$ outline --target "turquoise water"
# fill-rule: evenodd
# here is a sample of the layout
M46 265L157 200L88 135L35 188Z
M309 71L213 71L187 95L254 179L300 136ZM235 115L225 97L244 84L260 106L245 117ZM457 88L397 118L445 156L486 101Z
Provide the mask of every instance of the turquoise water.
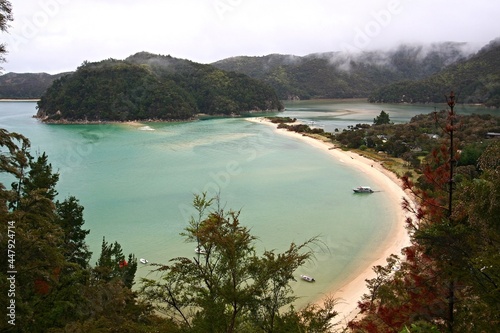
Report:
M354 125L358 123L373 123L373 119L379 115L382 110L388 113L392 122L396 123L406 123L413 117L420 114L427 114L436 111L447 109L446 104L427 104L423 105L395 104L374 104L356 101L317 100L301 101L285 102L286 114L291 117L295 117L304 121L314 121L315 125L323 127L325 131L332 132L336 129L343 130L349 125ZM490 109L479 106L458 104L454 107L457 114L488 114L494 112L498 113L498 109Z
M170 258L193 255L194 244L185 243L179 233L183 231L192 212L190 205L194 193L205 191L214 196L219 191L225 207L241 211L240 220L258 237L257 248L284 251L291 242L300 243L318 235L324 245L313 247L317 259L298 270L297 276L304 273L316 277L317 283L311 284L298 280L293 286L300 297L299 305L314 300L334 284L346 278L361 262L370 258L370 249L383 240L395 222L395 203L388 200L382 192L367 196L353 195L351 189L358 185L374 185L361 173L347 168L324 152L301 141L275 133L271 127L239 118L215 119L185 123L155 123L136 126L121 124L85 125L45 125L32 118L35 111L35 102L0 102L0 127L23 134L32 141L32 151L46 151L54 168L60 172L59 197L76 196L84 207L85 227L91 230L87 240L95 257L99 252L103 235L109 242L118 241L127 253L131 252L152 262L166 263ZM289 105L283 114L314 121L324 127L357 123L362 116L370 123L381 109L365 103L342 104L336 109L331 103L319 104L302 102ZM352 107L348 120L338 116L348 107ZM140 266L138 276L146 276L149 270L148 266Z

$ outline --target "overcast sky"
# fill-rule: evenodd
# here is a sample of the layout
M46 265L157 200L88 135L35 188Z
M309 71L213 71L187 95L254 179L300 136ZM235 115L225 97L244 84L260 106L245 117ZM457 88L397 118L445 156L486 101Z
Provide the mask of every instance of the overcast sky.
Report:
M10 0L13 7L14 19L8 33L0 34L0 41L8 44L7 62L1 65L5 72L40 72L55 73L74 70L84 61L98 61L109 58L122 59L137 52L144 51L207 63L238 55L260 56L275 53L301 55L320 52L341 51L359 51L394 47L401 43L427 43L447 41L469 42L476 46L481 46L500 36L500 1L492 0L262 0Z

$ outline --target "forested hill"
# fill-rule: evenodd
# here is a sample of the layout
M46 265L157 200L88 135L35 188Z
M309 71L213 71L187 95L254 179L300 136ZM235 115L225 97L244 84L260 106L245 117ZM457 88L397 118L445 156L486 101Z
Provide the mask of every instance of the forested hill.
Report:
M8 73L0 76L0 98L23 99L38 99L45 91L50 84L55 80L69 73L62 73L53 75L45 73Z
M382 86L410 79L414 80L429 76L460 60L466 59L469 55L468 46L464 43L447 42L428 45L403 45L388 51L377 51L363 52L356 54L341 52L320 53L308 55L304 57L274 54L261 57L249 57L245 56L228 58L212 64L221 69L240 72L261 80L274 87L281 99L338 98L367 97L378 88Z
M500 107L500 39L497 39L486 46L469 59L458 62L431 76L417 81L409 81L401 82L384 87L372 94L369 99L372 102L402 102L413 103L444 102L444 93L455 90L459 103L478 103L490 106Z
M283 106L270 86L244 75L221 70L209 65L204 65L181 59L141 52L123 60L110 59L92 63L86 62L73 73L54 81L38 102L38 117L48 121L106 121L190 119L198 113L231 115L253 110L281 110Z

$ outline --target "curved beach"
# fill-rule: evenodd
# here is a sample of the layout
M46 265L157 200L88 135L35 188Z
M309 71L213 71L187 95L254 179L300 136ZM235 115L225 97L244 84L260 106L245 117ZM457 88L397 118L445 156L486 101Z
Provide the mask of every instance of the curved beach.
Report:
M264 118L247 118L248 121L256 122L273 127L276 132L305 142L319 149L350 168L355 168L359 171L366 174L376 185L378 189L385 192L389 199L397 205L394 211L396 216L390 220L395 221L391 227L390 232L378 248L372 250L372 257L377 258L364 267L360 267L342 282L336 282L329 290L325 290L325 297L333 297L336 301L335 309L339 314L333 319L337 323L346 323L355 318L358 313L357 305L363 295L368 292L365 280L376 277L372 267L386 264L386 258L393 254L399 255L402 249L410 244L409 237L404 222L408 214L401 206L403 197L412 203L410 196L402 190L401 181L391 172L386 169L379 163L352 152L336 149L332 143L322 141L294 132L283 129L278 129L277 125ZM316 303L321 306L324 299L318 299Z

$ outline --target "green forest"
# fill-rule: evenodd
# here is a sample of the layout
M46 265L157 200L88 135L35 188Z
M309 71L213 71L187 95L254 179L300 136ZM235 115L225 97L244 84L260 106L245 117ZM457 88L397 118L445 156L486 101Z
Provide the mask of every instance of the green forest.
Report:
M500 40L497 39L481 49L479 52L469 59L455 63L439 72L429 76L420 80L407 80L385 86L372 93L369 98L369 102L402 103L415 103L444 102L444 96L438 92L455 90L462 103L471 104L482 104L496 108L500 107Z
M409 164L411 170L402 175L403 188L411 192L417 203L416 208L404 200L402 207L415 214L415 218L408 218L406 224L411 240L411 245L387 259L387 265L374 267L377 277L366 282L370 291L359 303L363 317L350 323L349 327L354 332L458 332L496 332L500 326L500 268L500 191L500 158L500 142L496 139L487 139L485 131L499 131L499 117L483 116L458 117L453 111L454 99L452 93L448 99L449 110L435 115L418 117L398 130L396 125L372 125L365 134L380 126L387 137L386 143L403 139L399 145L407 146L409 142L414 147L421 145L419 163ZM435 144L426 146L425 141L419 144L417 139L427 137L434 132L439 136L430 135ZM398 149L394 149L393 154L399 154Z
M452 64L466 59L468 55L463 49L464 44L447 42L428 45L410 45L403 44L393 49L388 50L366 51L355 54L343 52L331 52L311 54L303 57L290 55L273 54L260 57L239 56L218 61L212 64L222 69L246 74L269 84L277 91L279 97L284 100L293 99L350 98L366 98L371 94L384 86L407 80L417 80L426 78L446 68Z
M199 113L214 115L238 115L245 112L256 111L282 110L283 106L277 97L273 89L265 84L241 74L226 72L209 65L204 65L184 60L142 52L123 60L110 59L94 63L85 62L74 72L54 81L38 102L38 110L37 117L45 121L54 122L78 122L149 120L185 120L194 118Z

